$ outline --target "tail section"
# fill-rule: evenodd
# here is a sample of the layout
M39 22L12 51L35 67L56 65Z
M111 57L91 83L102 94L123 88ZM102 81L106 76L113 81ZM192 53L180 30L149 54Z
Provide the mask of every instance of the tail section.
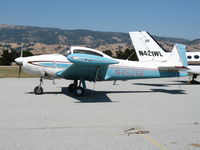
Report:
M175 44L173 49L172 52L166 52L154 39L151 35L144 31L137 31L135 32L129 32L132 42L138 57L139 61L143 61L141 62L147 61L156 62L160 63L159 69L162 70L178 70L176 71L182 70L186 70L187 68L186 48L186 46L181 44Z
M138 57L139 61L166 61L168 58L168 53L164 51L164 50L154 39L151 35L144 31L136 31L134 32L129 32L129 34L131 38L132 42Z
M188 62L187 64L186 51L186 46L181 44L175 44L173 49L170 55L169 56L168 60L167 62L173 66L180 68L187 68Z
M175 44L174 48L173 49L168 58L168 59L164 64L163 62L161 67L160 65L159 68L161 70L171 70L184 71L188 70L187 65L188 65L186 55L186 46L181 44Z

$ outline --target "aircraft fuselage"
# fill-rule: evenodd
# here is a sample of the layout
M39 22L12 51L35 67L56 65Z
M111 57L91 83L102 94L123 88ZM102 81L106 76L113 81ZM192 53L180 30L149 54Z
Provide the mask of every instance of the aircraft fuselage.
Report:
M161 66L161 63L149 62L145 63L143 62L124 60L118 59L114 59L120 63L116 64L109 65L105 75L105 79L99 79L99 81L106 80L121 80L136 79L149 78L166 77L185 76L186 74L187 73L183 72L164 70L159 70L158 66ZM74 64L68 60L64 55L58 54L47 54L49 55L32 56L23 58L23 69L25 72L39 76L47 77L60 78L55 74L58 72L66 69L72 65ZM65 78L68 79L72 79L70 78Z

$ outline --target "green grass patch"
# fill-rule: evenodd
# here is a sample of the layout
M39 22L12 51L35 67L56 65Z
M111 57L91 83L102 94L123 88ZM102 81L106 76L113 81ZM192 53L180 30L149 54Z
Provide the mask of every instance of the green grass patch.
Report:
M0 66L0 78L18 78L19 66ZM20 78L37 78L38 76L31 75L27 73L24 72L23 69L21 71Z

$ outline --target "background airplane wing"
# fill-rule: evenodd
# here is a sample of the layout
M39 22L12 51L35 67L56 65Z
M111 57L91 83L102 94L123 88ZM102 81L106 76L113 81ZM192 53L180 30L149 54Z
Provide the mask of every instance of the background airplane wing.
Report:
M92 81L98 80L99 81L104 80L108 67L108 65L112 64L116 64L119 62L113 59L97 56L85 54L72 54L67 57L67 59L74 64L72 64L72 65L65 70L57 72L57 76L67 79L77 80L80 79Z

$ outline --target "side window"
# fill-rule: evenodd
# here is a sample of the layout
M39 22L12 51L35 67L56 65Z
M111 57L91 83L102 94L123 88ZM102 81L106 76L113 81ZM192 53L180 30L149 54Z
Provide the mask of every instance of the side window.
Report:
M189 59L193 58L189 55L189 56L186 57Z
M104 57L100 54L92 51L82 50L74 50L73 53L77 53L86 54L94 55Z
M195 55L194 57L195 59L199 59L199 55Z

